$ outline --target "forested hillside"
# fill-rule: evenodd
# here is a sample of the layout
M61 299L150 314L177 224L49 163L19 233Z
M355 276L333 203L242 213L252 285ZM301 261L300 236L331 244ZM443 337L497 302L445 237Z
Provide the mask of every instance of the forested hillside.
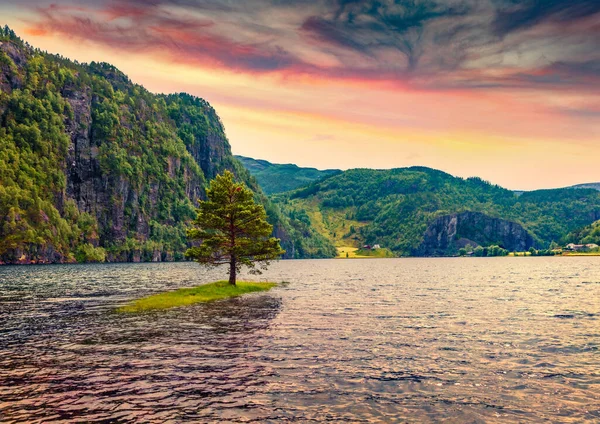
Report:
M540 190L518 194L475 178L463 179L424 167L384 170L322 171L243 158L245 164L271 194L292 187L296 189L267 197L247 170L233 156L223 126L215 110L205 100L186 94L157 95L132 82L115 67L104 63L81 64L34 49L18 38L9 28L0 29L0 263L23 263L89 261L161 261L181 259L188 243L184 231L209 180L227 168L254 191L290 258L331 257L336 254L335 246L381 245L399 255L452 255L465 245L501 245L508 249L548 246L553 241L596 241L597 225L589 226L600 218L600 192L591 188Z
M250 158L242 156L235 156L256 179L266 194L275 194L296 189L321 179L340 173L342 171L333 169L325 170L319 170L315 168L310 168L300 167L294 164L276 164L263 160Z
M595 244L600 245L600 220L582 228L576 230L567 235L565 239L565 243L586 244Z
M299 221L285 217L262 193L255 181L232 155L223 126L216 112L206 101L186 94L156 95L133 83L113 66L103 63L81 64L34 49L22 41L7 27L0 34L0 263L15 263L89 261L156 261L181 259L187 244L185 230L187 223L195 214L195 203L202 198L208 180L225 169L233 170L238 178L252 188L267 210L269 218L289 257L330 256L334 250L329 242Z
M308 223L338 246L380 245L390 249L398 255L448 255L457 253L458 249L467 245L500 245L510 250L525 249L531 247L546 247L553 241L560 242L570 232L600 219L600 192L592 189L563 189L526 192L518 196L514 192L488 183L478 178L457 178L443 172L422 167L386 170L353 169L312 184L307 187L272 197L287 214Z

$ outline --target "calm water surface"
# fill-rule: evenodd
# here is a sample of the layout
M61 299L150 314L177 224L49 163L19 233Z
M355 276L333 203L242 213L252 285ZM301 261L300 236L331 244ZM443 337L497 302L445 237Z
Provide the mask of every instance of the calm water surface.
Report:
M212 281L224 272L205 271L193 263L163 264L125 264L12 267L0 268L0 422L311 422L600 422L600 257L580 258L497 258L282 261L274 265L261 279L289 282L266 293L168 311L125 316L114 313L114 308L132 298L164 290Z

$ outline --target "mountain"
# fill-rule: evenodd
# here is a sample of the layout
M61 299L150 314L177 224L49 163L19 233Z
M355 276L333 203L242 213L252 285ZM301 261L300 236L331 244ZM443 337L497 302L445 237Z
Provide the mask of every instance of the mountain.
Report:
M484 246L499 245L509 250L525 250L531 247L546 247L553 241L561 241L568 233L600 219L600 192L592 189L562 189L525 192L518 197L514 192L475 178L461 179L433 169L421 167L385 170L359 169L349 170L290 192L272 196L273 200L289 215L308 221L310 225L338 246L380 245L390 249L397 255L429 256L434 255L452 255L467 244Z
M595 182L597 183L590 183L580 184L569 187L569 188L584 189L594 189L600 191L600 182Z
M600 191L600 182L596 182L598 183L588 183L580 184L566 187L564 188L571 189L592 189ZM521 190L514 190L514 194L520 195L526 192L527 191Z
M260 186L266 194L273 194L293 190L309 184L315 181L340 173L342 171L333 169L323 170L312 168L299 167L293 164L274 164L264 160L257 159L241 156L235 156L244 166L257 180Z
M448 255L467 245L500 245L512 251L561 241L600 218L600 191L588 188L531 191L519 195L476 178L462 179L432 169L420 167L384 170L321 171L244 158L245 164L273 194L268 198L248 170L233 156L218 114L205 100L183 93L166 95L152 94L111 65L103 63L82 64L36 50L19 39L9 28L0 29L0 263L41 263L83 261L157 261L181 259L187 245L185 230L189 220L194 217L196 203L205 196L206 182L227 168L256 193L256 199L262 203L288 258L333 257L338 246L381 245L399 255ZM296 189L280 193L289 186Z
M187 245L186 224L195 214L195 204L204 197L207 181L227 168L256 192L256 199L263 203L276 236L281 238L288 257L316 257L331 256L335 250L329 242L301 221L285 216L265 196L254 179L233 156L222 124L215 110L205 100L186 94L157 95L132 82L115 67L104 63L81 64L33 49L5 26L0 34L0 263L48 263L80 261L156 261L181 259Z

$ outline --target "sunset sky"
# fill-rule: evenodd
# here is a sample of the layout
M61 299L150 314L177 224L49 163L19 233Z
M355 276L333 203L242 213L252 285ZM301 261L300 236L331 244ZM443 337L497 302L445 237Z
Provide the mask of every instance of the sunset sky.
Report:
M272 161L324 168L431 166L461 177L478 176L511 189L547 188L600 180L600 0L437 0L375 1L336 0L312 1L251 0L245 1L203 0L90 0L84 1L0 0L0 24L7 24L33 46L80 61L103 61L116 65L134 81L155 92L188 92L210 101L223 120L234 153Z

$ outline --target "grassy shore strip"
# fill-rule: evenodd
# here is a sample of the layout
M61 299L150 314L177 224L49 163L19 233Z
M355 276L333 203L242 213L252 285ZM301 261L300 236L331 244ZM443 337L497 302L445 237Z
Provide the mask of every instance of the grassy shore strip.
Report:
M355 258L393 258L396 256L388 249L382 248L371 250L355 248L356 247L340 246L342 247L337 247L338 259Z
M193 304L213 301L226 298L237 297L247 293L266 291L277 285L276 283L264 282L237 282L237 286L232 286L226 281L219 281L207 284L191 288L184 288L173 291L156 294L136 300L127 305L118 308L116 312L127 313L132 313L165 309Z

